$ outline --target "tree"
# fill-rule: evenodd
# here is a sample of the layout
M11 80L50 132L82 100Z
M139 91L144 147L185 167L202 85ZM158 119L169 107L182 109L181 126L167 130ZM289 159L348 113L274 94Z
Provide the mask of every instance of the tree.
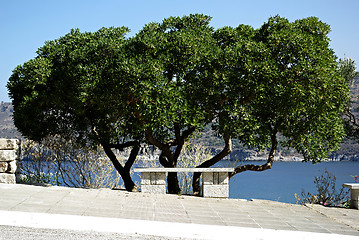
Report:
M211 78L201 84L210 89L213 93L207 96L206 105L207 111L212 112L212 119L211 124L217 135L222 137L225 144L222 150L211 158L197 166L200 168L212 166L221 160L232 152L232 138L236 138L253 133L253 130L257 128L257 123L250 114L250 105L248 105L261 87L262 83L262 78L257 78L253 73L262 60L264 51L264 45L255 40L255 31L251 26L245 25L240 25L236 28L226 27L218 30L214 33L214 37L220 50L215 71L212 72ZM193 180L193 190L196 195L200 190L200 173L194 173ZM259 144L259 139L249 138L246 140L248 145L256 143ZM197 95L201 94L199 89Z
M172 17L165 19L160 23L151 23L145 26L128 44L137 69L133 71L139 74L133 76L134 83L128 90L131 95L129 102L135 115L143 128L146 141L160 149L161 153L159 160L162 166L173 168L177 166L177 162L183 147L190 135L212 121L213 116L207 111L206 106L207 95L203 93L197 94L199 88L202 92L207 89L202 84L213 67L211 63L216 55L216 45L212 36L214 31L209 25L210 17L199 14L181 17ZM177 173L169 173L167 179L169 193L179 193L180 189L178 184ZM156 72L155 76L146 76L147 71ZM139 85L136 79L140 79Z
M60 135L87 144L101 145L123 179L127 190L132 191L135 187L129 173L138 153L140 142L160 148L159 162L165 167L175 168L185 143L193 133L201 132L209 124L225 142L223 150L196 167L211 167L232 151L232 139L238 139L244 146L270 150L267 163L261 166L247 165L237 167L231 176L246 170L260 171L271 168L278 143L277 134L284 135L284 145L297 149L309 161L318 162L330 151L337 149L344 133L340 114L343 110L348 96L348 88L344 79L339 76L335 55L329 47L329 26L312 17L292 22L278 16L271 18L260 29L254 29L250 26L241 25L236 28L226 27L215 31L209 24L211 17L199 14L180 17L170 17L159 23L150 23L131 39L125 39L126 28L104 28L94 33L81 33L77 30L40 48L37 57L16 68L8 83L9 95L13 99L15 124L25 136L38 140L48 135ZM120 149L132 147L130 156L124 167L119 163L112 149ZM167 179L169 193L180 193L177 173L170 173ZM193 192L199 192L199 174L193 174Z
M66 139L79 142L84 145L102 145L107 155L112 162L124 181L126 189L132 191L136 187L130 176L130 169L138 153L141 137L136 126L136 121L128 111L126 100L126 94L121 94L125 81L121 81L127 74L128 69L120 66L127 65L124 51L125 35L129 30L123 27L121 28L103 28L93 33L82 33L78 30L73 30L68 34L56 40L47 42L38 50L35 58L15 68L7 85L14 107L14 112L13 116L15 125L23 135L33 140L39 141L49 135L58 135ZM112 149L122 150L127 147L133 147L130 156L124 167L121 165Z
M166 167L176 167L183 145L190 135L196 131L202 131L206 125L210 124L224 138L226 143L224 149L212 158L196 167L210 167L231 152L231 134L235 136L235 129L244 127L249 132L251 127L247 121L243 126L241 119L245 114L244 104L249 101L253 94L252 90L257 87L251 73L254 68L255 60L260 60L258 44L249 39L253 36L254 30L249 26L241 26L236 29L226 28L222 32L227 32L231 37L225 36L220 30L217 34L209 25L210 17L197 14L178 18L169 18L160 23L152 23L144 27L131 41L131 51L137 56L135 65L158 73L155 77L149 78L141 74L141 83L146 86L144 91L136 84L130 91L132 96L131 105L135 114L144 127L146 141L161 150L160 163ZM169 173L167 179L169 193L176 193L180 191L177 178L177 173ZM199 174L194 174L194 193L199 192Z
M356 141L357 142L359 142L359 122L357 114L355 113L356 111L357 106L355 106L355 103L358 97L355 92L351 96L355 99L350 99L347 104L347 106L343 115L347 137ZM356 71L356 66L355 61L349 58L347 59L340 59L339 62L339 72L341 76L345 79L349 87L352 87L354 83L355 77L359 77L359 73L357 72Z
M339 68L339 72L342 77L346 80L349 86L352 86L356 77L359 77L359 73L356 70L356 66L355 61L349 58L345 58L347 59L339 59L339 64L338 62Z
M226 80L226 89L234 89L233 94L229 91L225 91L225 102L221 116L217 118L218 133L225 139L226 151L223 155L228 154L231 150L231 138L237 138L245 146L260 150L265 149L269 150L267 162L262 165L247 164L236 167L234 172L230 173L230 177L247 170L254 171L263 171L271 168L274 161L274 157L279 143L287 147L292 147L304 156L305 161L319 162L327 156L332 151L339 149L339 144L345 134L340 116L344 109L348 96L348 88L345 81L339 74L335 54L329 47L329 40L327 36L330 29L328 25L321 22L316 18L301 19L291 23L286 19L277 16L271 18L261 28L254 30L247 26L240 26L236 29L225 28L217 31L217 39L226 57L219 69ZM217 155L199 166L208 167L216 163L221 158ZM193 189L199 190L198 173L193 182ZM279 142L278 137L279 133L283 140Z
M231 176L247 170L261 171L272 168L274 157L278 144L278 133L285 137L281 144L295 149L303 155L305 161L319 162L327 156L329 152L339 149L341 141L345 134L342 121L340 116L345 107L349 92L346 82L339 74L335 54L329 47L329 40L327 36L330 30L330 26L313 17L302 19L291 23L286 19L277 16L269 19L256 33L256 39L265 45L266 51L265 57L254 73L264 79L262 87L253 98L250 103L250 113L256 120L258 128L248 136L244 135L242 142L248 146L252 146L249 137L262 138L261 144L266 144L270 149L267 162L263 165L245 165L237 167ZM266 146L255 143L255 147Z

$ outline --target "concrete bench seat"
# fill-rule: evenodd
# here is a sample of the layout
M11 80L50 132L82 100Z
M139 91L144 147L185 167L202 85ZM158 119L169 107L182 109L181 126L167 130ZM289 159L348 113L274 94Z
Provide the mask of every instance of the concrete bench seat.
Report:
M359 183L344 183L343 186L349 188L351 191L351 207L353 207L357 209L359 209Z
M208 197L229 198L229 173L234 171L234 168L135 168L134 171L141 173L141 191L145 193L155 193L166 194L166 176L168 172L198 172L202 173L202 189L203 197Z

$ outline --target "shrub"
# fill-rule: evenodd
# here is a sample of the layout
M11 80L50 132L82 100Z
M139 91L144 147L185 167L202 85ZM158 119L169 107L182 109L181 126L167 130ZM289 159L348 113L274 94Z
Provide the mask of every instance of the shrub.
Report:
M65 186L89 188L111 188L118 187L120 179L112 164L103 152L98 149L88 148L86 149L78 147L71 142L58 138L51 137L46 139L39 143L32 141L23 141L22 148L22 159L20 162L20 174L21 176L19 180L25 183L42 183Z
M183 168L194 168L212 157L212 154L210 148L206 148L203 144L199 143L186 143L183 147L181 155L178 161L178 167ZM182 194L191 194L193 193L192 184L193 177L193 173L185 172L180 172L178 173L179 179L179 183L181 190Z
M337 192L336 185L336 177L331 173L326 170L319 177L315 176L314 182L317 192L314 194L302 190L300 198L297 193L294 195L297 200L297 204L304 204L308 203L315 204L321 204L325 206L337 206L348 207L348 191L345 191L343 186Z

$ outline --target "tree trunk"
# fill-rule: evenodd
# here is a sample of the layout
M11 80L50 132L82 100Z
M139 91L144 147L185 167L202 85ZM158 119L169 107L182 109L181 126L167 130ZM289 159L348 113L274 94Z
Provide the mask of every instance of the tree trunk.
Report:
M173 194L179 194L181 191L178 180L177 173L175 172L170 172L169 174L168 172L167 179L168 193ZM160 162L162 166L169 168L174 168L176 167L174 161L169 161L168 158L171 157L171 152L166 152L166 150L164 151L162 151L160 156L159 158L159 162ZM169 157L167 156L170 155Z
M225 142L225 146L223 150L212 158L204 162L195 168L207 168L212 166L218 162L232 152L232 144L231 137L229 134L225 134L224 137ZM193 179L192 183L193 193L195 195L199 195L200 193L200 179L201 173L195 172L193 175Z
M179 186L179 180L178 182L177 172L169 172L167 177L168 191L169 194L180 194L181 190Z
M162 166L170 168L175 168L177 165L177 160L184 143L183 139L181 139L185 137L179 135L177 129L176 131L176 145L172 142L173 143L168 143L166 144L162 143L156 139L153 135L151 130L146 130L145 134L146 138L147 141L152 144L159 148L161 150L161 154L159 157L159 161ZM176 172L172 172L174 173L168 173L167 178L168 193L173 194L178 194L182 191L181 190L179 186L178 177ZM176 146L177 144L176 150L174 154L170 147L172 146ZM189 130L184 134L191 134L188 132L195 130Z
M246 171L262 171L273 168L272 167L272 165L274 161L274 157L277 149L278 144L277 137L277 131L274 131L271 137L271 148L269 153L268 158L266 163L262 165L257 165L249 164L240 166L236 168L235 168L234 172L230 173L229 178L230 176L230 178L239 173Z
M133 163L137 155L139 150L139 146L137 145L133 146L130 156L124 167L121 164L118 160L116 156L111 149L111 145L106 143L100 143L103 147L106 154L107 155L124 182L125 187L127 191L132 192L137 191L137 187L133 181L130 174L130 170Z
M137 187L133 181L130 174L130 171L126 170L120 173L121 177L123 179L125 188L128 192L135 192L137 191Z

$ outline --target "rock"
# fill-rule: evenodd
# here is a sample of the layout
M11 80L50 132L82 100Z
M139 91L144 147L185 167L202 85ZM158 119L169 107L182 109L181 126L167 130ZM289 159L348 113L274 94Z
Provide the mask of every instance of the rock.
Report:
M0 139L0 150L9 150L18 149L19 147L20 141L17 139Z
M1 173L0 174L0 183L14 184L16 183L16 179L15 174Z
M6 171L8 173L15 174L17 169L17 161L12 161L8 162L8 167Z
M8 167L8 163L6 162L0 162L0 173L5 173L7 171Z
M18 160L18 151L16 150L0 150L0 162L5 161L13 161Z

